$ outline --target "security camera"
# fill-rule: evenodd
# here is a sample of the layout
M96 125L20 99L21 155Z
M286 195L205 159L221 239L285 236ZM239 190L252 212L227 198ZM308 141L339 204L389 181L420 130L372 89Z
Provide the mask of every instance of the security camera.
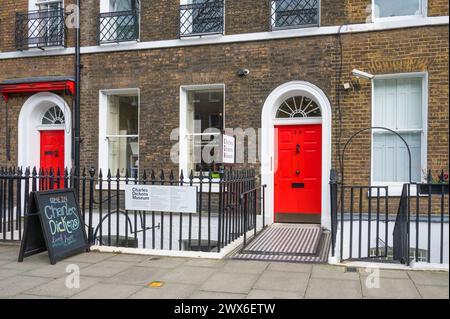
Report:
M355 69L353 69L352 72L353 75L358 78L363 78L365 79L372 80L374 77L375 76L369 73L365 72Z
M240 69L237 71L237 75L241 77L247 76L250 72L248 69Z

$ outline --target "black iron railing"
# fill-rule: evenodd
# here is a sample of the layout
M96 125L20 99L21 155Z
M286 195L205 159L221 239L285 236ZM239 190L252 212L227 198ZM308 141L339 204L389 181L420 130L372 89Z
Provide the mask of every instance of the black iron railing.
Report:
M74 188L78 183L79 187L78 197L82 217L86 226L89 242L94 245L166 250L218 252L256 226L256 213L259 207L249 205L248 201L241 203L241 196L253 196L256 188L256 176L254 170L225 170L217 179L212 172L202 172L194 177L193 171L187 176L182 173L178 177L172 172L143 171L142 176L130 177L128 173L125 178L117 174L97 172L93 169L82 171L79 180L73 171L32 170L8 169L0 168L0 240L22 240L23 219L24 219L30 191L66 188ZM126 184L177 186L197 186L197 213L187 214L178 212L130 211L125 209L125 195L123 189Z
M267 185L262 185L251 189L241 193L240 198L239 204L243 207L244 214L243 218L244 230L248 230L243 232L243 242L242 249L245 249L247 244L247 231L253 230L253 235L252 239L255 239L258 231L258 215L260 212L261 218L261 230L266 227L265 214L265 190Z
M448 236L449 210L448 184L427 184L407 183L403 185L401 196L390 194L388 186L357 186L343 185L335 180L330 181L331 203L332 241L332 256L337 256L341 260L370 260L398 262L409 265L410 261L434 263L448 263L448 247L445 240Z
M140 15L139 10L130 10L128 11L112 12L99 14L98 41L100 44L107 43L113 43L129 41L135 41L139 40L139 35Z
M272 30L279 29L293 28L306 27L319 26L320 16L320 0L270 0L271 16L270 20Z
M24 13L16 13L15 38L15 45L18 50L24 50L35 47L40 48L60 46L65 46L65 34L66 32L64 14L64 9L56 9L54 10L47 10L31 11Z
M224 30L224 0L206 0L198 3L183 5L180 6L180 25L179 29L180 37L195 36L213 34L223 34Z

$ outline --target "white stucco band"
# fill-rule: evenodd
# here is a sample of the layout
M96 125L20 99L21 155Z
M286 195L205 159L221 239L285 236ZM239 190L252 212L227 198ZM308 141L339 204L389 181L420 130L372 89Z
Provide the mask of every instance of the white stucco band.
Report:
M38 168L40 165L40 131L44 129L59 129L65 131L65 153L64 164L69 170L71 166L71 114L70 109L64 99L54 93L46 92L42 92L33 95L26 100L22 107L19 115L18 128L18 165L22 167L34 167ZM55 104L63 111L65 118L65 125L57 126L53 128L47 127L44 128L41 124L42 118L47 109Z
M275 152L275 134L274 125L281 125L286 124L295 125L317 123L317 120L306 119L298 118L281 121L275 118L276 112L282 102L291 97L299 95L313 99L320 106L322 114L322 179L321 226L330 229L331 225L330 202L330 196L328 186L331 164L331 133L332 113L330 103L325 93L318 87L311 83L302 81L293 81L284 84L273 90L266 100L263 107L262 114L261 165L261 176L262 184L267 185L265 206L266 216L266 223L270 224L274 222L274 173L276 168L274 166L275 160L274 156Z

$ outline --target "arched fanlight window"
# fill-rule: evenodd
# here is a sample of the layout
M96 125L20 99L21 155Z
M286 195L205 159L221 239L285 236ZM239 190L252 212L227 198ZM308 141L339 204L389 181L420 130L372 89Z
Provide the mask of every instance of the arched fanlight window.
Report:
M302 96L294 96L284 101L279 107L276 114L276 118L316 118L321 117L321 110L315 101L309 98Z
M65 124L65 119L63 111L57 106L56 105L49 108L44 115L42 119L42 124L45 125L58 125Z

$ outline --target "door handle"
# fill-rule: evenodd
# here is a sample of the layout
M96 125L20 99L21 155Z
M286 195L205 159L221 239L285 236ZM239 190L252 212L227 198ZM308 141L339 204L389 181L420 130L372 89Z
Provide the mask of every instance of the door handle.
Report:
M300 152L300 145L298 144L296 144L296 153L299 154Z
M54 152L55 157L58 157L59 156L59 152L60 151L56 150Z

